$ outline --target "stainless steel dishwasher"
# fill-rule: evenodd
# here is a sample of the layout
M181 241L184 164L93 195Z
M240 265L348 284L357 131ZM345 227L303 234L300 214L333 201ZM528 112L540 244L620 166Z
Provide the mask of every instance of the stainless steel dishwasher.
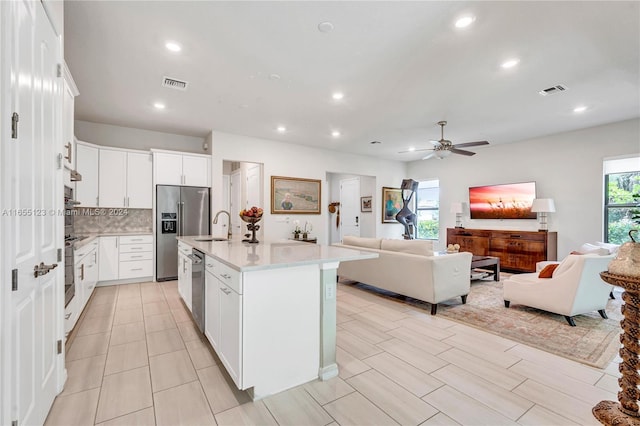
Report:
M191 255L188 256L192 263L192 316L198 327L201 332L204 333L205 319L205 284L204 261L205 256L204 253L194 249Z

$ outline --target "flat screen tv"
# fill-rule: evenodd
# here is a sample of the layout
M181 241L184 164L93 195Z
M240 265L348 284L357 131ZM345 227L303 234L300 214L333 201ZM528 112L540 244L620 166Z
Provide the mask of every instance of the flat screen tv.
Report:
M527 182L523 183L504 184L473 187L469 188L470 219L536 219L536 213L531 212L532 203L536 196L536 187L535 182Z

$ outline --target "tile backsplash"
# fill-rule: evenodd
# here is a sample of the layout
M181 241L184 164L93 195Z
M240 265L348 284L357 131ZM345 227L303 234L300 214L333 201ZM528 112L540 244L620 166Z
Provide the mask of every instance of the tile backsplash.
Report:
M122 232L134 232L151 233L153 224L152 209L111 208L75 208L74 227L75 233L79 235L91 233Z

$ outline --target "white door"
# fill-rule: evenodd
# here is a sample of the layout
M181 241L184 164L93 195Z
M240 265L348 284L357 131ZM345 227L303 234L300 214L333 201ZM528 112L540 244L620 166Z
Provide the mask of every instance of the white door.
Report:
M9 171L12 180L9 188L2 188L3 205L16 213L2 218L6 266L17 274L17 290L12 291L8 303L8 323L3 322L0 336L11 339L1 345L8 348L8 359L10 375L1 378L10 381L10 392L0 401L9 411L9 416L20 425L43 423L57 393L56 384L61 366L57 348L63 337L64 289L57 270L38 277L34 276L34 266L40 264L53 265L57 264L57 250L63 246L63 237L60 233L63 217L54 213L61 207L62 170L58 168L58 154L62 154L62 91L62 79L57 76L57 67L60 61L59 41L48 20L40 2L26 1L14 1L2 5L3 26L9 25L7 46L11 49L10 70L16 81L11 83L10 96L11 111L19 114L18 130L16 138L6 138L3 130L2 170Z
M98 206L98 182L99 150L96 148L78 143L76 146L76 170L83 176L81 181L76 182L76 191L74 195L75 200L80 202L80 206L85 207L94 207Z
M205 314L205 333L213 348L219 351L220 321L220 282L212 273L207 270L205 274L205 292L206 296L205 301L206 305ZM207 260L207 263L212 262L211 260Z
M247 196L246 205L246 209L254 206L262 207L261 194L261 175L260 171L261 167L260 164L252 164L247 168L246 177L246 192Z
M242 296L226 285L218 280L220 290L219 321L221 326L220 329L219 344L220 350L218 353L223 360L229 374L238 387L241 388L242 384L240 380L241 375L242 331Z
M102 207L126 207L126 187L127 153L122 151L99 149L99 176L98 180L99 188L99 205Z
M118 236L102 236L99 240L99 257L98 268L99 272L98 276L99 281L109 281L118 279L119 275L119 261L118 240Z
M360 236L360 182L359 178L353 178L351 179L345 179L340 181L340 216L341 218L340 235L341 242L344 236Z
M232 172L229 192L230 194L230 210L232 229L233 235L243 234L242 223L243 223L239 216L240 211L243 207L242 202L242 190L241 173L239 169Z
M126 207L133 208L141 208L152 209L152 204L153 185L152 182L152 158L150 154L129 152L127 155L127 203Z

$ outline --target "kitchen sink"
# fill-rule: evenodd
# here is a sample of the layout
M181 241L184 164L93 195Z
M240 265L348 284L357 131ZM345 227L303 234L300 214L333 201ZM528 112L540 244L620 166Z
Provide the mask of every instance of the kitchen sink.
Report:
M220 241L228 241L228 239L227 238L215 237L200 237L198 238L194 238L195 241L203 242Z

